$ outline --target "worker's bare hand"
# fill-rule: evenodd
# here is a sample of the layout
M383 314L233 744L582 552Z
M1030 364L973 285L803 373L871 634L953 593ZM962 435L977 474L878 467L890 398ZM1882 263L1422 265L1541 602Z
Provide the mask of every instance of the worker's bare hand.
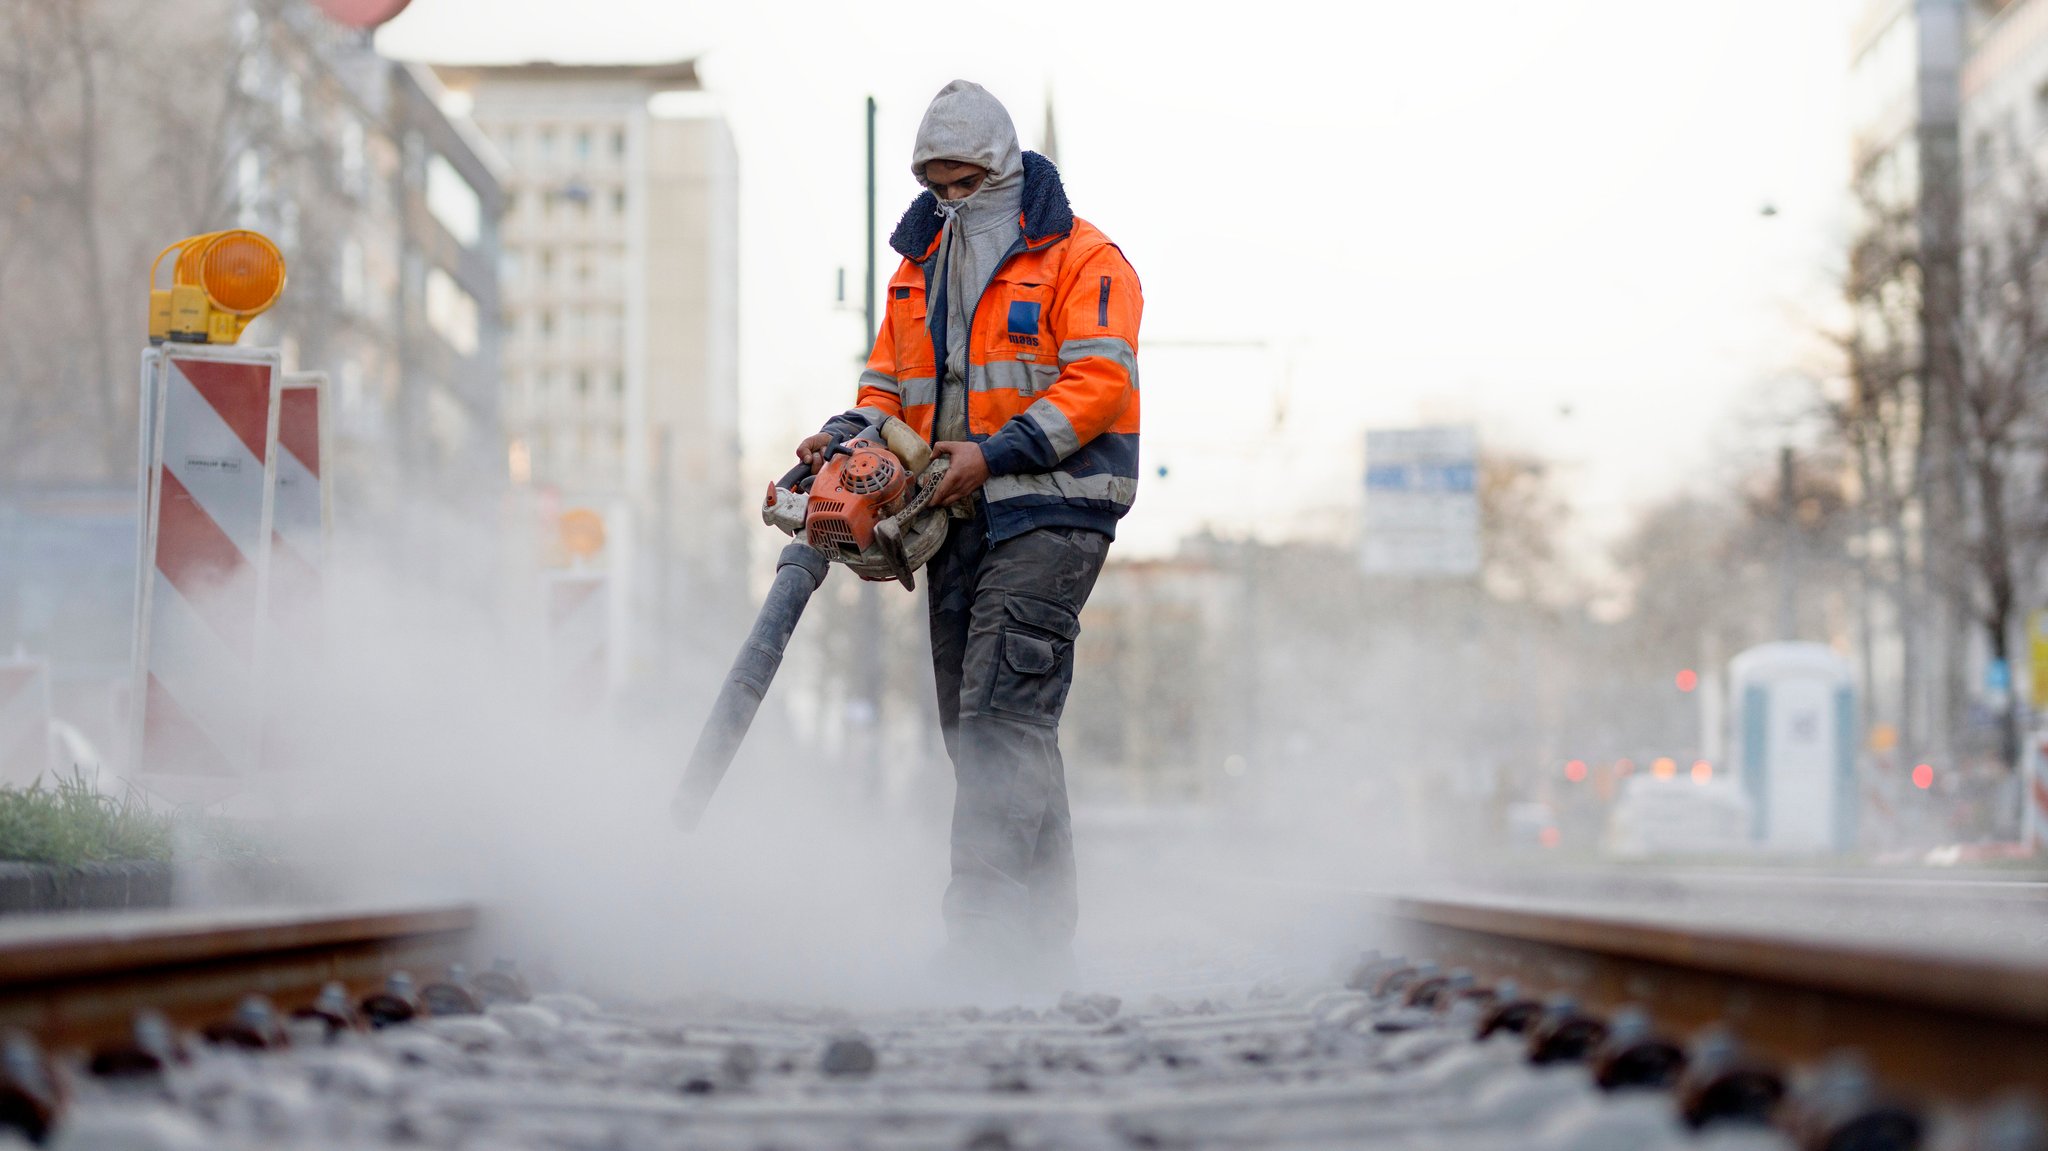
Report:
M933 444L933 455L946 457L949 461L949 467L932 499L934 506L945 507L972 496L989 478L988 468L979 445L970 441L944 441Z
M798 444L795 454L797 459L807 465L814 473L820 470L825 462L825 454L833 442L831 433L819 432L807 437Z

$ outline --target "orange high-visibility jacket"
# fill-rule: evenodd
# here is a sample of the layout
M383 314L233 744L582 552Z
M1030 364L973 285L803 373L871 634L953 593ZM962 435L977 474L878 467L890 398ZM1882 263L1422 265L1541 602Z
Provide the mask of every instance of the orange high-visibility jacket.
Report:
M1096 228L1073 215L1054 164L1035 153L1025 152L1021 238L999 264L972 313L967 414L969 433L981 446L991 476L983 490L992 542L1043 526L1083 527L1112 534L1135 498L1138 475L1140 413L1137 350L1142 301L1138 278L1117 247ZM826 430L842 436L885 416L899 416L929 440L933 433L945 336L928 323L934 274L942 219L928 190L913 203L890 239L904 260L886 287L886 311L859 387L857 409L827 424Z

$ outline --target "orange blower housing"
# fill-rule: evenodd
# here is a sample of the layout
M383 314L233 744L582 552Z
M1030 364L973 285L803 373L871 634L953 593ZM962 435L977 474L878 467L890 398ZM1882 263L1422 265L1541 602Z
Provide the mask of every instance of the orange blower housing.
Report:
M828 555L840 553L855 557L873 545L876 525L901 510L912 487L910 474L899 458L882 444L863 434L836 448L811 485L804 522L807 543Z

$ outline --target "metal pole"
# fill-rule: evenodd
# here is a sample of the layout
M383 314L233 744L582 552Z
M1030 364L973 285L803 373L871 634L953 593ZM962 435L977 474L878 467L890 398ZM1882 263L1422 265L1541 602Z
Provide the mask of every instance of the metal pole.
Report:
M876 100L870 95L865 102L866 146L866 204L863 294L865 323L860 358L864 363L877 333L877 277ZM881 742L882 676L860 676L854 680L853 700L857 702L856 718L865 727L856 733L852 748L859 777L872 796L883 793ZM858 596L856 633L859 638L858 649L866 659L886 660L880 616L882 607L875 583L862 582Z
M866 230L864 296L866 339L871 341L875 338L877 325L876 304L876 251L877 231L876 152L876 100L871 96L866 99ZM868 349L862 348L864 357Z
M1796 639L1797 578L1796 559L1798 541L1798 527L1795 501L1794 452L1789 445L1780 450L1780 508L1783 536L1781 546L1779 619L1777 629L1781 639L1789 641Z
M673 550L672 518L674 514L672 471L674 440L673 428L665 425L658 431L656 442L656 514L654 547L656 574L655 612L659 639L655 646L659 663L657 675L665 685L673 664L670 654L676 641L672 608L676 566Z

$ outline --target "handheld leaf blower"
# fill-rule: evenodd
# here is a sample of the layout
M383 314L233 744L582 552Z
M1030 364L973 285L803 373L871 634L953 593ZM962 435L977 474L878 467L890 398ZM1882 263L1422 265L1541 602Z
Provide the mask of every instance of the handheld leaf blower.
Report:
M694 829L736 753L780 665L786 646L810 597L822 583L831 563L842 564L867 581L897 581L914 589L914 573L935 554L947 536L951 517L930 502L947 470L948 460L934 457L929 444L905 423L891 416L832 447L815 477L803 463L769 486L761 512L765 523L795 537L778 558L775 578L750 633L728 673L688 763L670 812L683 830Z

